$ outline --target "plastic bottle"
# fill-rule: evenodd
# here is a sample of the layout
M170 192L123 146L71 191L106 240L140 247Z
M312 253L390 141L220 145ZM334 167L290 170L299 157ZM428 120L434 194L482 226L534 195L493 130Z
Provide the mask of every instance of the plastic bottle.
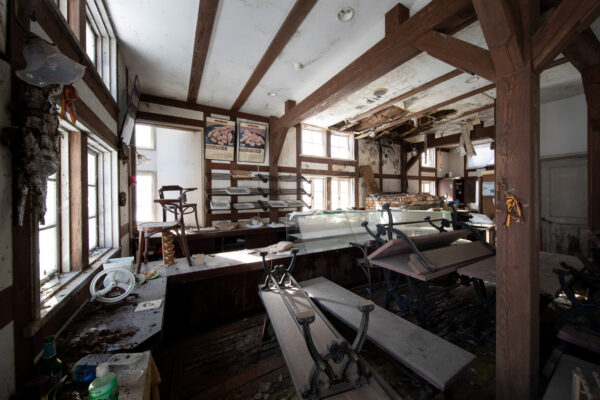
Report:
M42 358L38 364L37 369L39 375L47 375L51 376L53 382L56 383L62 378L62 361L57 357L56 350L55 340L54 336L51 335L46 337L45 336Z
M106 362L98 365L96 369L96 377L88 388L89 400L118 400L118 393L117 378L115 373L109 371L109 366Z
M112 354L91 354L82 358L72 367L71 372L71 376L74 381L80 383L88 382L92 382L96 377L96 369L99 364L106 362L111 358Z

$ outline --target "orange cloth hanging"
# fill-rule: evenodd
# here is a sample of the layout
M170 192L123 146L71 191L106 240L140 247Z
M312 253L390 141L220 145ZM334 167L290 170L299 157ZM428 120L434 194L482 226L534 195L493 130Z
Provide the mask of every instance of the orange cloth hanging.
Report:
M74 104L78 97L76 89L71 85L65 85L63 88L63 92L61 108L61 118L66 121L66 113L68 109L71 121L74 126L77 120Z
M522 213L520 205L518 199L514 196L506 194L506 198L507 214L505 222L505 226L509 227L511 219L520 220L522 217Z

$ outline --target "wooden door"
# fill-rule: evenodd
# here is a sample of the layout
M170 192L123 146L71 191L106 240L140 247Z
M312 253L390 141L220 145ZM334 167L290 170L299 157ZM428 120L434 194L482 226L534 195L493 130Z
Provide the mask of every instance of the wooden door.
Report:
M541 161L541 197L542 201L541 208L542 247L544 251L566 254L582 251L587 256L587 233L588 215L587 192L587 161L585 155L547 159Z

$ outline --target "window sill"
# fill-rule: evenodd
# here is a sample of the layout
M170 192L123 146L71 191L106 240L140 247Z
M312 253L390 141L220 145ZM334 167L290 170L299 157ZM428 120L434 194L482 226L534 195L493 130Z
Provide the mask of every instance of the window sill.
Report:
M58 278L61 287L53 293L42 300L40 314L39 318L28 325L24 330L24 337L31 337L35 335L47 321L57 314L66 303L81 290L86 290L92 279L100 270L102 264L115 255L120 249L114 248L105 252L99 257L85 270L80 272L63 274Z

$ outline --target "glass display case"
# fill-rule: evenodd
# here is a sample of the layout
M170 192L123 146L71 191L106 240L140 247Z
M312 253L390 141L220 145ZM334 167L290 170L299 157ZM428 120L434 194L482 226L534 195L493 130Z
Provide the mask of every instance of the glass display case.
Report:
M305 251L326 250L348 246L350 242L363 242L373 239L361 225L365 220L371 230L375 232L377 224L388 223L388 217L385 211L379 210L377 211L355 211L321 212L308 215L290 215L286 223L286 240L293 242L294 246ZM393 222L415 222L396 226L394 227L412 236L437 233L438 231L423 219L429 217L433 220L443 218L451 220L451 211L398 210L392 210Z

